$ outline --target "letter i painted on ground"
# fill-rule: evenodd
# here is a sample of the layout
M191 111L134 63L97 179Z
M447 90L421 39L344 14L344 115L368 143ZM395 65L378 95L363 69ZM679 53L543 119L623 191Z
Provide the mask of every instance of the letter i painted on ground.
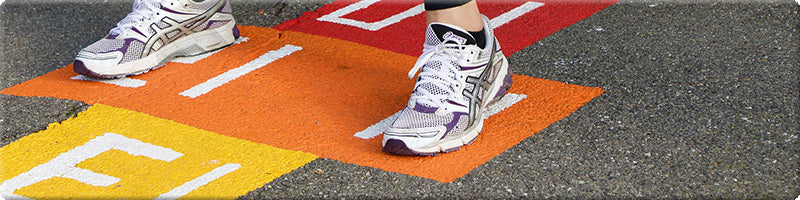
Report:
M282 58L302 49L302 47L291 45L287 45L277 50L268 52L252 61L244 65L227 71L219 75L180 93L180 95L193 98L209 92L215 88L220 86L244 75L267 65L278 59Z

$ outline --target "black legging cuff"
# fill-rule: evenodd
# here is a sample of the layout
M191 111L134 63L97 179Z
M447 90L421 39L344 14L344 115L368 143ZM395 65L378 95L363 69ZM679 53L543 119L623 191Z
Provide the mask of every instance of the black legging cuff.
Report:
M461 6L473 0L424 0L425 11L426 10L430 10L428 11L434 10L438 10Z

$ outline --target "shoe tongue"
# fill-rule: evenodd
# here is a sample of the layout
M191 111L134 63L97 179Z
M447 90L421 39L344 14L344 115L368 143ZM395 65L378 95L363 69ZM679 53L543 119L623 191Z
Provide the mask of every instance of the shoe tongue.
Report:
M160 3L158 1L148 0L136 0L134 3L133 8L134 12L135 10L146 9L146 5L148 4L154 7L160 7Z
M448 38L452 38L460 42L464 45L473 45L477 44L476 40L469 33L462 29L457 27L445 24L437 23L430 24L430 28L437 37L440 42L444 42Z

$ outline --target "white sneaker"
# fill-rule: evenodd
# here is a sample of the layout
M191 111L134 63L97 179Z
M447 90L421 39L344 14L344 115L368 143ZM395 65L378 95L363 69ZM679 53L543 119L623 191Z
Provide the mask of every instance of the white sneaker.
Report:
M130 13L114 27L106 37L96 42L79 52L73 66L73 71L86 76L96 78L118 78L141 74L164 65L174 57L194 55L224 47L233 43L239 36L228 0L136 0Z
M486 17L483 15L485 39L486 43L485 48L478 47L474 38L466 31L458 27L446 24L436 23L428 25L423 53L409 74L411 78L421 69L414 90L406 107L383 136L383 151L394 154L429 156L436 155L440 152L451 152L459 149L464 145L471 144L482 130L485 108L505 95L512 84L510 67L500 48Z

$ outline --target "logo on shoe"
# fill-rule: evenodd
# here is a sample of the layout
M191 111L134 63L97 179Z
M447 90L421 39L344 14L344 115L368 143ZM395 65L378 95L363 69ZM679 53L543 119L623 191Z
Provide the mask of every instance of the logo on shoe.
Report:
M443 35L443 41L447 41L448 39L456 41L460 44L465 44L467 41L468 40L464 38L456 35L452 32L448 32Z
M218 1L215 5L204 12L200 14L181 22L175 21L177 20L165 16L159 21L167 25L163 28L161 28L158 23L153 23L149 26L155 32L153 37L150 37L146 43L141 56L146 56L164 46L186 35L192 34L196 28L206 23L221 7L225 5L226 1ZM179 14L185 14L162 6L161 9L167 12Z
M468 76L466 82L474 86L471 92L465 88L462 92L463 95L470 99L470 103L469 104L470 114L469 116L471 121L478 118L477 114L478 116L481 107L483 106L484 96L489 90L496 77L499 72L499 68L501 68L497 66L502 66L502 58L498 64L497 59L498 57L495 51L496 47L496 43L492 43L492 51L489 60L484 69L478 77Z

